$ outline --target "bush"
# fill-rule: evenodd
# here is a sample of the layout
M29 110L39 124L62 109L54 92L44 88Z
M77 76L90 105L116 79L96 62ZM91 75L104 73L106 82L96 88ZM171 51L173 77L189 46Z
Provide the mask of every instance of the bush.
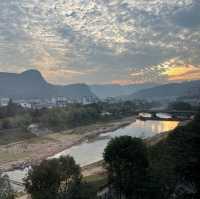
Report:
M185 102L174 102L170 104L169 105L169 109L171 109L175 110L184 111L191 110L192 108L190 104Z
M2 129L11 129L13 127L11 123L10 119L6 118L7 119L3 119L1 125Z
M173 195L177 195L177 198L185 198L198 199L200 196L200 174L199 170L200 162L200 152L199 148L200 144L200 136L199 132L200 126L200 114L198 114L193 121L185 126L179 127L170 134L167 139L151 147L149 151L150 159L150 163L151 175L158 179L164 196L163 198L169 199Z
M2 176L0 173L0 199L14 199L14 193L11 187L8 176L4 176L6 175Z
M75 162L73 158L69 156L65 157L60 157L59 159L43 160L39 166L33 166L31 170L29 171L28 176L25 180L25 186L28 193L31 194L32 199L86 199L90 199L94 197L87 193L89 189L87 184L83 183L80 168Z

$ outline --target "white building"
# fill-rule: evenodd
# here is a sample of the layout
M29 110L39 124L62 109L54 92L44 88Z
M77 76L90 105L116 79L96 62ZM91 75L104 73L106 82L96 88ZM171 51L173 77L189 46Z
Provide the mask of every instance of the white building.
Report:
M81 103L84 105L90 104L98 102L98 99L92 96L86 96L81 98Z
M66 97L60 96L58 98L57 96L56 102L56 106L59 107L66 107L67 103L67 101Z
M10 98L1 98L0 101L0 106L7 106L10 100Z
M32 107L31 103L26 102L23 102L19 103L20 106L24 108L31 109Z

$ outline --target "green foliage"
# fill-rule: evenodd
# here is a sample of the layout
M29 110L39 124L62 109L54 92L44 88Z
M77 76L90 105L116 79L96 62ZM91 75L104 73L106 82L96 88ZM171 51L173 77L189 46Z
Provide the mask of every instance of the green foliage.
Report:
M6 118L2 120L1 123L1 128L4 129L11 129L12 127L12 126L11 122L9 118Z
M137 138L133 138L129 136L121 136L111 140L105 149L104 154L104 159L107 164L107 168L109 173L109 181L115 188L119 195L123 194L127 198L141 198L143 195L145 187L144 186L147 175L148 162L147 157L147 150L144 144L141 139Z
M134 114L136 110L137 107L136 106L134 102L128 101L124 101L126 102L110 103L112 104L108 103L99 103L100 110L103 112L109 112L111 114L110 117L115 119L116 118L121 118L125 116L129 116Z
M19 128L25 130L26 130L29 124L30 125L32 123L32 119L29 113L22 113L24 114L20 114L13 117L5 118L0 121L0 128L4 130L6 129L10 129Z
M6 175L2 176L0 173L0 199L14 199L14 193L11 187L8 176L4 176Z
M28 126L32 123L32 119L29 113L25 113L25 114L17 116L13 118L13 123L15 124L16 128L20 128L26 130Z
M64 110L60 109L52 109L48 111L46 115L45 113L44 119L46 120L44 120L47 124L48 125L51 127L58 127L63 128L66 124L66 120L67 114Z
M84 177L84 181L92 187L92 191L95 193L96 193L100 190L99 189L106 186L108 182L107 175L105 172L104 174L102 173L100 174L96 174Z
M14 101L10 100L7 106L3 107L0 107L0 119L6 118L8 117L12 117L18 114L20 114L24 113L24 109L20 106L12 102Z
M27 192L31 194L32 199L90 199L89 193L88 195L90 189L87 184L83 183L79 165L77 165L72 157L69 156L65 157L60 157L59 159L43 160L39 166L33 166L31 170L29 171L28 176L25 180L25 185Z
M111 104L109 103L103 103L101 102L87 105L75 104L70 104L66 106L68 107L62 108L58 108L46 109L46 108L38 110L25 110L19 106L10 101L7 107L0 107L0 120L2 117L2 121L0 121L0 128L5 129L20 128L26 130L28 126L32 123L37 123L41 126L46 127L51 129L62 130L68 128L72 128L90 124L99 121L103 121L121 118L124 117L129 116L135 113L136 107L134 102L120 102ZM103 115L104 112L108 112L108 115Z
M97 110L92 107L79 107L81 108L77 108L70 111L67 120L68 118L68 124L72 127L80 126L82 125L89 124L93 122L98 120L99 119L99 115L97 111Z
M200 127L200 118L198 114L194 120L187 125L176 129L171 133L167 139L153 146L149 149L151 174L153 176L159 180L164 197L162 198L169 198L176 190L178 186L183 185L187 187L190 183L194 188L189 190L194 191L194 194L184 193L179 197L182 198L186 197L189 198L199 198L200 190L200 174L199 170L200 162L200 152L199 148L200 144L200 135L199 131Z
M164 140L152 146L148 146L148 162L147 159L146 148L140 139L125 136L113 139L109 143L104 152L104 159L107 164L107 166L109 177L109 183L114 187L117 192L117 195L120 199L121 191L123 196L128 199L128 198L168 199L174 197L177 199L196 199L200 198L200 152L199 148L200 144L200 113L198 113L194 120L185 126L178 127Z
M178 110L180 111L185 110L186 111L187 110L191 110L192 108L192 107L189 103L178 101L179 102L174 102L170 104L169 105L169 109Z
M48 127L54 128L58 128L60 129L77 127L83 125L89 124L99 119L99 115L95 109L91 107L72 107L74 106L63 109L64 108L56 108L48 110L45 111L40 117L40 123Z
M7 106L3 107L0 107L0 129L12 129L17 128L26 129L29 124L31 124L32 120L32 119L28 111L26 111L20 106L12 102L12 100L10 100Z

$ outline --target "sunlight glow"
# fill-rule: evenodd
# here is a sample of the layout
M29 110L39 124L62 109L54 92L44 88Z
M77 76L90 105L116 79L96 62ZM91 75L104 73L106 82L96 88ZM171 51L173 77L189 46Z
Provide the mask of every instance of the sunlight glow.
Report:
M189 65L187 66L179 66L175 67L167 68L162 74L167 76L168 80L175 81L191 80L195 80L200 79L200 69L199 67L191 66L193 65Z

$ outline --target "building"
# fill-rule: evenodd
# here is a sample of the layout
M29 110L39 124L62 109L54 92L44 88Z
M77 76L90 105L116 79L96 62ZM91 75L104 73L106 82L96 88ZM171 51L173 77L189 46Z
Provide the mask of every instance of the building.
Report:
M81 98L80 103L84 105L90 104L98 102L98 99L96 97L92 96L85 96Z
M67 98L62 96L60 96L56 98L56 106L59 107L66 107L67 103Z
M19 103L20 106L27 109L31 109L32 108L32 104L27 102L23 102Z
M7 106L9 104L10 98L1 98L0 101L0 106Z

